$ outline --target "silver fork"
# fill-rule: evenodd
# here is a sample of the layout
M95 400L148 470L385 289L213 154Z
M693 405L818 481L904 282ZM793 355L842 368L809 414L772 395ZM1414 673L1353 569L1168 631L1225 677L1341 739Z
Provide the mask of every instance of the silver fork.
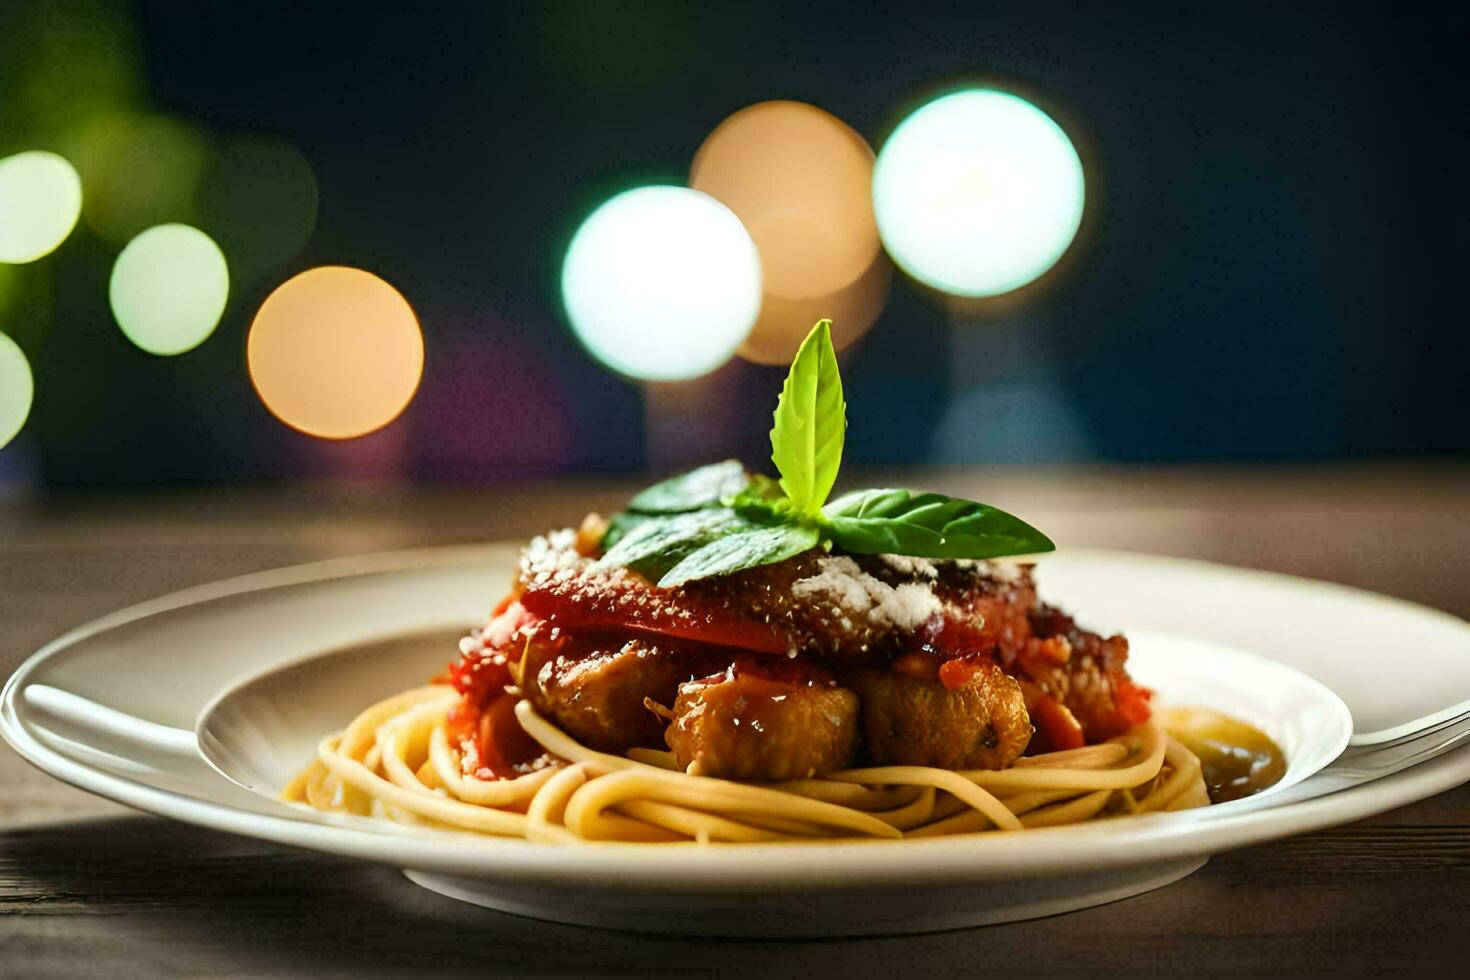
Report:
M1365 746L1354 746L1354 748L1371 749L1378 749L1399 746L1406 743L1419 741L1446 729L1460 725L1470 718L1470 708L1403 735Z

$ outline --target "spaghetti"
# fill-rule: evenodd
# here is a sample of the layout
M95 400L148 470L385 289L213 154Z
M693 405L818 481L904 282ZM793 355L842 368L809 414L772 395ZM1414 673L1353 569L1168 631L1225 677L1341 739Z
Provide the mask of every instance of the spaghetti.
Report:
M1064 825L1114 814L1185 809L1210 803L1198 757L1151 720L1118 737L1091 746L1024 757L1005 769L950 770L924 766L887 766L836 771L817 778L758 785L679 771L672 753L639 748L619 756L588 749L520 699L514 709L521 727L546 752L541 767L510 779L484 780L465 776L461 753L450 733L450 712L461 696L451 686L431 685L391 697L363 711L344 731L321 740L316 759L285 788L281 798L322 810L376 817L403 824L552 843L598 842L719 844L850 839L884 840Z

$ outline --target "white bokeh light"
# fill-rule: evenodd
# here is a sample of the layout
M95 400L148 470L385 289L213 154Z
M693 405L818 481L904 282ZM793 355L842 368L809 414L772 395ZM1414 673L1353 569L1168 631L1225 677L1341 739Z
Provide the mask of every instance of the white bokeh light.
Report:
M35 261L56 249L70 234L80 214L82 202L82 185L76 171L68 161L56 154L44 151L28 151L0 160L0 262L19 264Z
M878 154L874 175L874 212L884 245L901 268L920 281L942 291L968 297L994 296L1019 288L1047 272L1065 252L1080 227L1084 202L1084 170L1074 146L1059 126L1036 106L1012 94L979 88L951 94L924 105L899 125Z
M671 186L648 186L624 192L605 202L586 219L572 239L562 269L562 296L570 323L580 340L598 360L622 374L645 380L681 380L706 374L729 360L755 324L762 302L761 262L755 243L738 218L725 206L701 191Z
M24 425L31 409L34 395L34 382L28 361L18 345L5 334L0 333L0 449L4 448L19 432Z
M159 356L172 356L191 350L209 337L221 319L227 304L229 285L228 262L217 244L204 232L184 224L168 224L152 227L133 238L115 259L108 292L115 318L126 337L143 350Z

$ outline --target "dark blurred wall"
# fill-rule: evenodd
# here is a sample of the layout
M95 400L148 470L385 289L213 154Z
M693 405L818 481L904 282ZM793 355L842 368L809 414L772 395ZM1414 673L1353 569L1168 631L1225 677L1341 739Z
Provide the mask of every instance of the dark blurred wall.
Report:
M105 292L110 249L80 233L51 259L50 330L28 346L39 381L28 437L0 455L28 452L38 479L59 484L381 473L454 480L660 465L645 446L643 393L595 364L568 334L557 298L558 263L577 222L605 196L643 180L683 181L694 150L717 122L741 106L774 97L812 101L851 123L875 145L924 98L966 81L994 82L1026 93L1065 124L1089 164L1090 207L1080 242L1062 270L1020 305L957 312L899 277L883 317L846 364L852 427L849 455L857 461L1255 460L1470 450L1462 264L1466 258L1465 14L1369 5L906 4L882 13L850 5L558 3L456 6L141 2L133 12L147 103L216 131L283 135L313 164L320 190L319 220L306 251L277 275L236 291L216 336L183 358L157 360L130 347L112 325ZM389 278L418 309L428 343L424 386L404 417L384 432L341 446L311 441L277 424L259 404L243 369L244 332L258 303L283 277L313 264L354 263ZM759 454L781 371L733 365L711 383L748 410L689 455Z

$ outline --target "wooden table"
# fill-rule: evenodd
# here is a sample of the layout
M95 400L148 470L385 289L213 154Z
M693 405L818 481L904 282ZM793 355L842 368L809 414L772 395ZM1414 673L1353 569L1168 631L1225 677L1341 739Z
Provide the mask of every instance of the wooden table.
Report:
M1461 949L1470 903L1470 786L1358 824L1220 856L1190 878L1162 891L1061 918L934 935L823 943L720 942L650 938L534 922L459 904L417 888L392 871L144 817L56 783L0 745L0 976L437 971L914 973L928 970L1250 972L1463 968ZM566 483L469 491L301 487L100 494L0 504L0 677L52 636L117 607L202 581L326 557L419 545L526 536L592 508L613 509L632 484ZM906 481L983 499L1025 514L1063 543L1185 555L1318 577L1398 595L1470 617L1470 467L1383 464L1266 470L1066 470L905 474ZM1397 663L1411 664L1413 651L1396 651Z

